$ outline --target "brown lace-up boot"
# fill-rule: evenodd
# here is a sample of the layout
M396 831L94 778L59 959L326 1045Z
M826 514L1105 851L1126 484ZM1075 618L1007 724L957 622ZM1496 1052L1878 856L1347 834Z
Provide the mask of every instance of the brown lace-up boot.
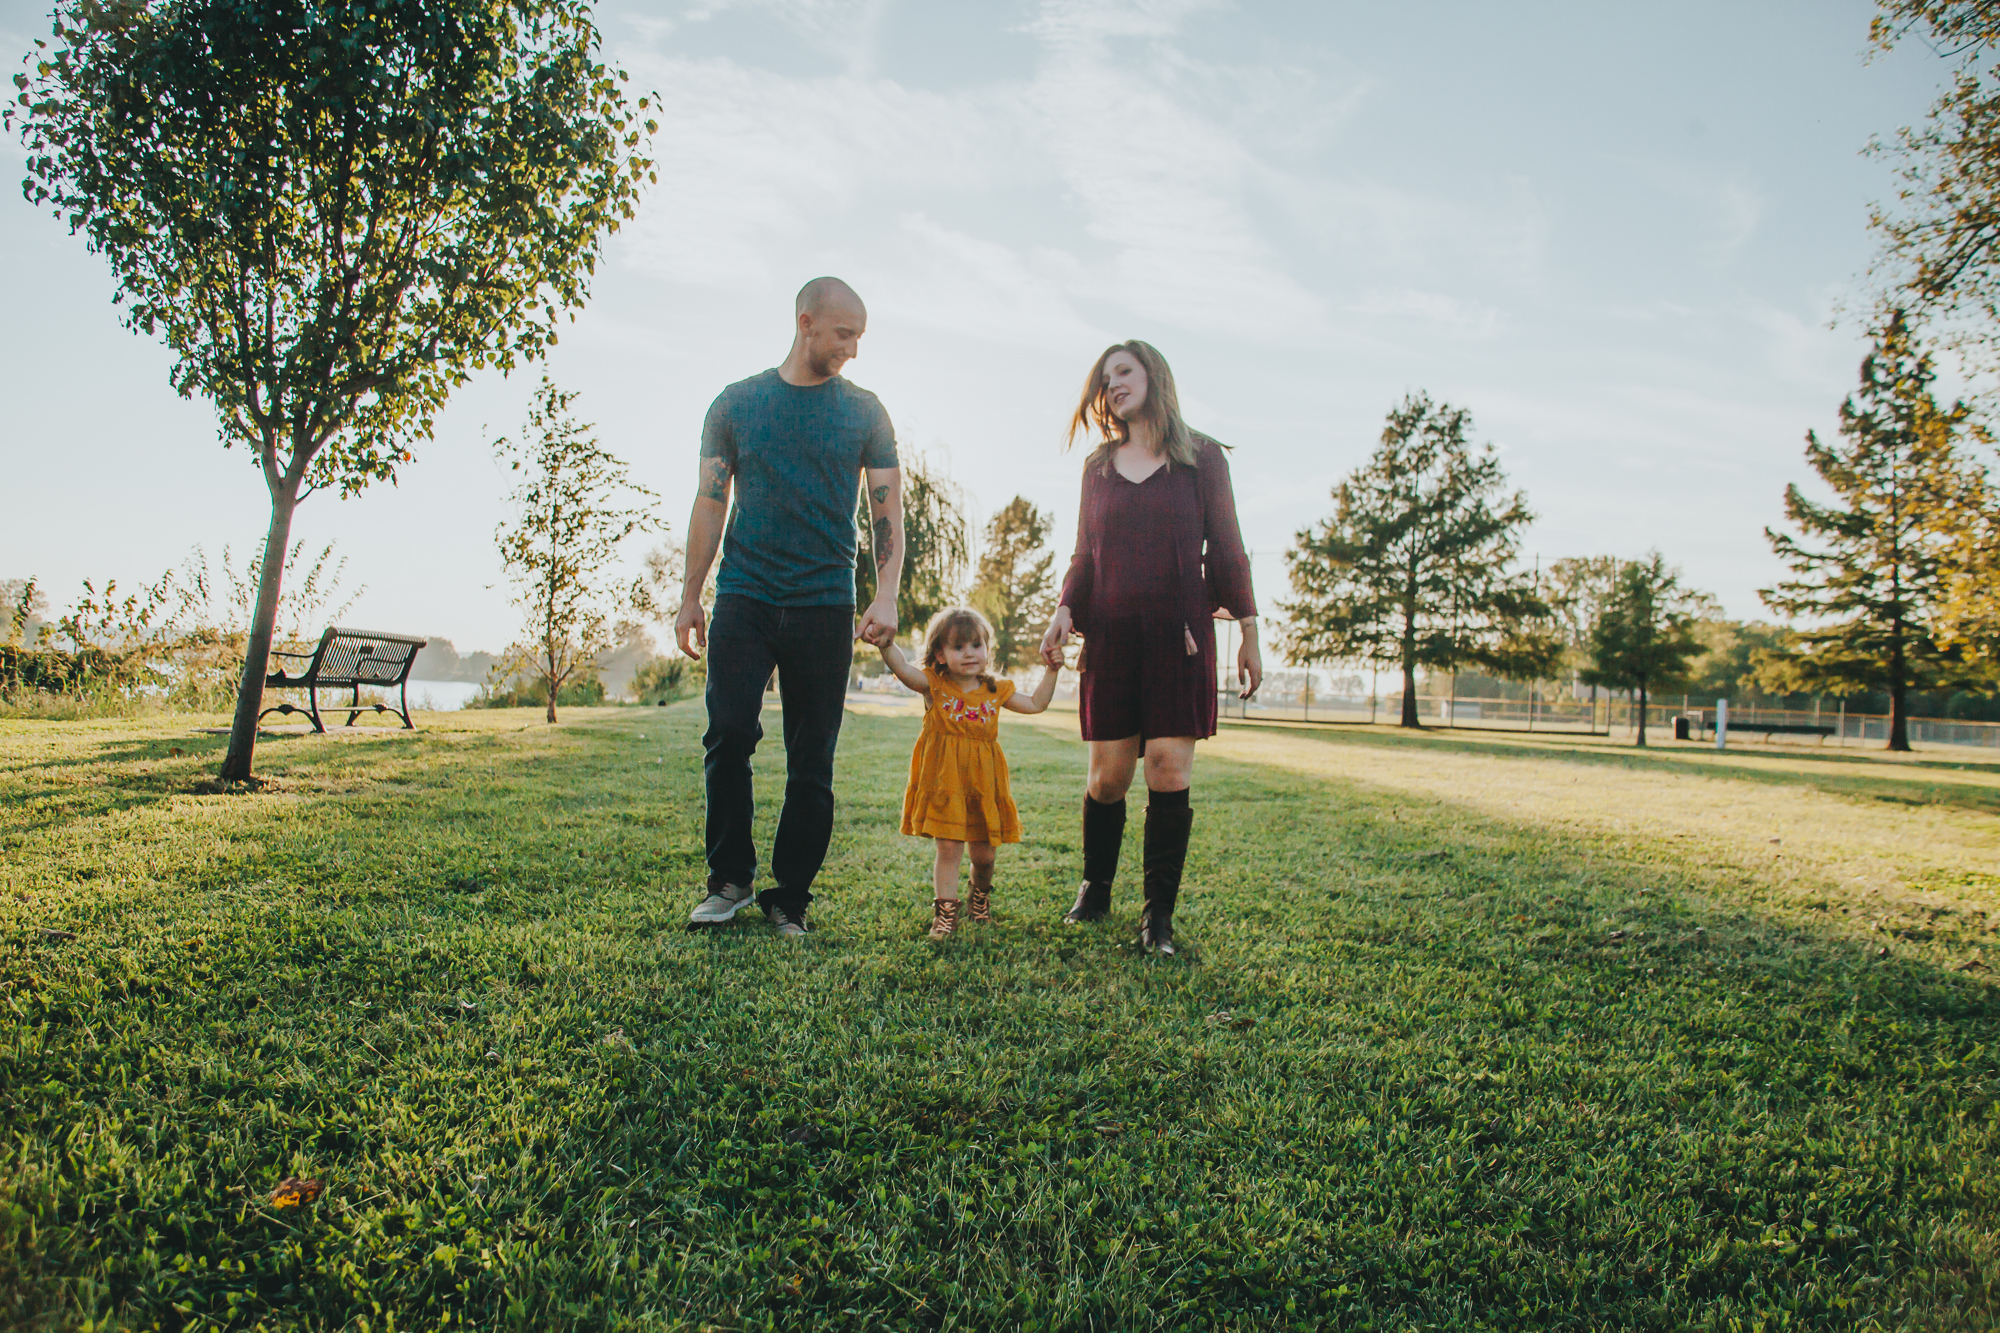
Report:
M960 900L955 898L934 898L933 905L934 914L928 933L930 939L940 941L949 937L957 929Z
M987 923L991 921L990 898L994 866L990 863L983 865L975 863L970 867L969 884L969 920L978 923Z

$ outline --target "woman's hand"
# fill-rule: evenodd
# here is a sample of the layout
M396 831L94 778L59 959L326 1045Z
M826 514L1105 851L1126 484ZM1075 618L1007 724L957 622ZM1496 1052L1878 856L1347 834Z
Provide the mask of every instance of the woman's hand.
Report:
M1072 615L1070 608L1066 605L1058 607L1041 641L1040 654L1046 666L1057 668L1063 665L1064 649L1073 632Z
M1240 622L1241 640L1237 656L1237 663L1239 682L1244 687L1238 697L1246 701L1253 698L1261 684L1264 672L1257 632L1257 623L1253 618Z

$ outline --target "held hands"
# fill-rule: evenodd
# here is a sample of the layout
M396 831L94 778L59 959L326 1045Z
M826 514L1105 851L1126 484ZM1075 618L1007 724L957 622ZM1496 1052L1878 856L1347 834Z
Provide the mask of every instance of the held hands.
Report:
M1073 632L1072 618L1070 609L1067 605L1058 607L1040 644L1040 654L1046 666L1059 669L1063 664L1064 650Z
M676 637L682 653L693 660L700 660L706 647L706 616L698 598L684 602L675 620Z
M898 627L897 609L894 602L879 598L870 604L860 621L856 634L858 638L879 649L894 642Z

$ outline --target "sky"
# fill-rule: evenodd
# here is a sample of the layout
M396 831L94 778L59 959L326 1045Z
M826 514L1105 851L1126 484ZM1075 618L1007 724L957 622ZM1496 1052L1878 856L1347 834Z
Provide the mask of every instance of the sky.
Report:
M1735 618L1769 617L1755 595L1780 573L1762 530L1779 522L1807 428L1829 433L1865 348L1865 310L1869 202L1894 196L1892 165L1860 150L1923 115L1946 70L1920 43L1868 60L1865 0L1660 5L1412 0L1394 5L1248 0L660 0L599 6L607 56L662 101L658 176L635 222L610 239L588 304L545 367L684 532L703 412L720 389L783 359L796 288L822 272L844 276L868 301L870 326L847 377L882 396L905 449L922 449L963 487L979 523L1019 493L1053 513L1060 552L1073 542L1080 454L1064 454L1062 432L1095 356L1113 340L1146 338L1170 359L1189 423L1227 445L1262 610L1280 616L1294 534L1331 512L1330 489L1371 452L1389 408L1413 390L1467 409L1536 513L1523 559L1661 551ZM0 333L0 578L36 576L59 608L91 581L147 582L200 548L243 564L268 522L268 498L249 455L220 446L207 405L174 395L164 348L119 326L108 269L54 215L0 195L7 317ZM490 444L520 429L538 369L463 387L396 484L302 504L293 534L344 559L352 625L449 637L462 650L502 648L517 626L493 541L509 489ZM46 2L0 0L0 49L23 52L46 28ZM0 162L18 180L23 151L7 139Z

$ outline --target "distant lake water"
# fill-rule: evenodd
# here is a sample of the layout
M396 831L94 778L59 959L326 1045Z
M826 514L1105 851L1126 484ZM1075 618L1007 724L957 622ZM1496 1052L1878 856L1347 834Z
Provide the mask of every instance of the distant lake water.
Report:
M413 678L408 682L408 696L411 708L432 711L445 711L463 708L479 691L480 685L474 682L421 680Z

